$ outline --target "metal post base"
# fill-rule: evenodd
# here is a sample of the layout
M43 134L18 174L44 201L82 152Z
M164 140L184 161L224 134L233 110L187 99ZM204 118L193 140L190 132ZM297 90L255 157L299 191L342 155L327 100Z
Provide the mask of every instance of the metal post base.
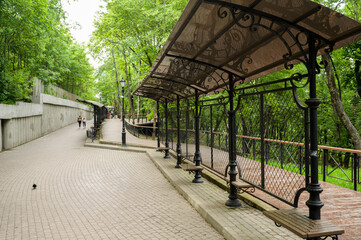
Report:
M196 171L194 179L193 178L192 183L203 183L203 181L201 177L201 175L199 171Z
M165 159L169 159L170 157L168 150L165 151L165 156L164 157Z
M241 201L237 198L235 199L228 199L225 204L226 206L231 207L241 207L242 205Z
M126 143L126 134L123 128L122 137L122 147L126 147L127 146Z

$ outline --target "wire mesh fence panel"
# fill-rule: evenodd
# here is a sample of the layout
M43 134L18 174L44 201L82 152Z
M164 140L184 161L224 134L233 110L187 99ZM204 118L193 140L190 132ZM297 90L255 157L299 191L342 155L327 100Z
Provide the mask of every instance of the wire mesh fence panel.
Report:
M171 108L169 109L168 110L168 138L169 146L172 150L176 151L177 143L177 111L175 108Z
M187 110L185 107L181 107L183 108L180 108L180 113L179 111L180 117L179 121L180 123L180 137L181 149L181 153L183 157L187 155L188 146L187 145L187 137L186 130L187 124L186 120L187 116Z
M160 108L159 115L159 127L158 125L159 129L159 133L160 143L164 145L165 145L165 111L164 106L161 110Z
M271 93L264 95L264 104L263 109L264 113L264 125L265 151L265 189L290 202L292 202L298 189L305 187L305 176L302 175L304 166L303 162L304 156L299 143L304 142L304 119L303 112L296 104L293 99L292 91L283 91Z
M188 154L188 159L193 161L195 150L195 122L194 113L194 109L190 108L189 108L187 112L188 113L187 126L186 133L187 131L187 145L188 151L187 156Z
M240 107L236 115L237 121L237 160L241 170L240 178L258 186L268 192L289 203L293 202L296 192L301 188L305 187L305 166L304 164L305 152L303 144L305 140L304 131L304 111L299 108L293 100L293 96L291 91L281 91L264 94L251 94L241 97L240 102Z
M211 166L214 170L222 174L224 174L226 168L229 162L229 157L228 150L229 152L228 141L228 122L226 110L225 106L223 103L216 105L212 105L212 120L211 118L212 128L211 140L212 148L211 147L212 161L213 159Z
M240 167L241 172L239 175L239 177L255 185L261 186L261 156L260 149L261 151L260 114L260 99L259 95L252 95L240 99L240 106L239 110L236 115L237 133L236 143L237 145L237 161Z
M211 118L210 106L204 106L201 108L200 123L200 150L202 158L202 164L207 165L205 166L211 167L212 159L210 143L211 123L212 119Z

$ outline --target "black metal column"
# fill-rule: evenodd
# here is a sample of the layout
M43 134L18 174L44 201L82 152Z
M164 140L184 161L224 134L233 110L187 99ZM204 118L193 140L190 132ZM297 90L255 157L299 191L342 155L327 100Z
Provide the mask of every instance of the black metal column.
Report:
M200 166L200 165L202 161L200 150L200 139L199 120L200 116L198 102L199 104L199 94L197 89L195 89L195 133L195 150L194 161L196 166ZM195 176L192 182L195 183L203 183L199 169L198 171L195 171Z
M229 146L228 144L229 150L229 170L228 175L229 173L230 183L237 180L236 179L237 173L236 169L237 165L236 160L236 126L234 106L233 100L234 94L234 90L233 75L229 73L229 104L230 108L228 113L229 135ZM237 190L231 183L230 185L230 190L228 198L230 198L226 201L225 205L231 207L238 207L242 206L241 202L238 198L237 194Z
M213 124L213 109L211 105L210 108L210 126L211 142L210 146L211 148L211 168L215 167L214 166L214 150L213 152L214 145L214 141Z
M94 109L93 113L94 117L93 132L93 136L92 140L95 140L96 138L96 134L98 133L96 133L97 117L97 108L94 104Z
M323 205L324 205L320 199L320 194L322 190L318 181L318 141L317 128L318 130L317 121L317 109L321 101L317 98L316 89L316 58L317 50L315 46L315 41L314 37L310 34L308 43L309 45L309 70L310 98L306 100L306 104L307 104L310 110L310 148L311 170L311 181L307 187L307 190L310 194L309 198L306 204L309 208L309 218L315 220L321 219L321 209Z
M310 150L309 149L309 123L310 125L309 118L309 114L308 109L307 107L304 111L304 116L305 120L304 124L305 130L305 160L304 158L305 166L305 186L307 187L309 184L310 180L309 161Z
M265 141L264 137L265 133L264 112L264 96L262 93L260 96L260 125L261 143L261 187L264 188L265 188Z
M175 167L176 168L181 168L180 164L182 163L182 155L181 142L180 125L180 120L181 116L180 109L180 104L179 95L177 95L177 145L176 149L177 155L177 163Z
M124 95L124 87L122 87L122 146L125 147L126 147L126 140L125 123L125 112Z
M164 158L170 158L169 151L168 133L168 101L166 98L165 103L165 146L167 149L165 150L165 154Z
M157 146L159 149L160 145L160 118L159 105L159 101L157 101L157 124L156 122L157 132L156 130L157 134Z

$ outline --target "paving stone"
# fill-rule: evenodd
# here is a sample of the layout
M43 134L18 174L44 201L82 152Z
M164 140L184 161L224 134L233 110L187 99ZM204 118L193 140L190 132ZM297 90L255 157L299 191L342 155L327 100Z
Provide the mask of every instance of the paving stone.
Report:
M1 239L134 239L223 239L223 237L208 224L169 183L144 153L125 152L110 150L87 148L81 147L85 140L85 130L77 128L75 124L9 151L0 153L0 233ZM32 189L33 182L38 185L37 189ZM188 236L190 228L192 233Z

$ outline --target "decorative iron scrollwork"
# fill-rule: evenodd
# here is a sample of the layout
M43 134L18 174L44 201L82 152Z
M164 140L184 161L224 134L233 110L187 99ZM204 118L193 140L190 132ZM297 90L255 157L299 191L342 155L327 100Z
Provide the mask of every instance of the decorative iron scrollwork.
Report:
M194 84L198 86L207 90L214 89L221 89L224 84L225 86L228 79L228 75L223 71L219 71L221 72L216 71L214 67L184 59L176 58L170 60L171 62L167 74L171 76L176 76L187 81L191 79Z
M242 57L237 60L235 64L238 68L239 71L244 74L247 74L249 70L248 69L246 66L247 65L251 65L253 62L252 58L248 55L247 55L243 57Z
M283 65L286 70L290 70L294 68L294 63L301 63L305 65L307 70L309 71L309 62L308 55L306 51L308 46L309 32L301 28L295 28L295 25L292 25L275 17L263 15L259 15L254 11L243 8L237 8L236 6L225 5L218 7L217 14L220 19L231 18L235 26L237 26L241 29L248 29L249 33L257 32L260 28L268 31L269 35L269 39L277 38L282 42L286 53L282 54L282 58L284 61ZM255 63L252 57L253 48L252 46L248 52L242 52L238 58L233 61L232 66L234 67L240 72L246 75L251 74L252 70L251 66ZM230 42L227 46L232 45L232 41L241 41L244 37L241 31L230 38L229 36L225 36L225 41ZM316 46L317 50L323 48L328 44L321 38L316 37ZM263 45L265 40L267 43L267 36L263 31L262 40ZM253 46L258 45L250 40L248 45ZM332 46L325 50L327 51L332 51ZM255 39L260 35L254 35ZM299 55L295 56L296 51ZM337 29L333 29L335 32Z
M290 80L291 85L296 88L302 88L308 85L309 81L307 77L307 81L300 86L296 84L298 83L302 83L301 82L304 77L299 73L295 73L291 75Z

